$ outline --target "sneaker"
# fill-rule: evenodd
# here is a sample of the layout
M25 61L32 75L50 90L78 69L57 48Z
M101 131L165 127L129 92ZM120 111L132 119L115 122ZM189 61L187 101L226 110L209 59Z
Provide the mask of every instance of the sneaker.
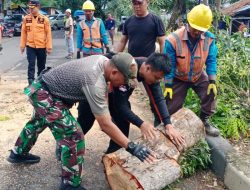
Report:
M75 187L71 185L63 183L64 182L61 182L60 187L60 189L58 190L87 190L85 188L79 185L80 186Z
M73 55L69 55L64 58L68 59L73 59Z
M203 123L205 127L206 134L212 136L216 137L220 135L220 133L219 129L215 128L212 124L213 123L210 123L208 119L207 119L203 121Z
M10 156L6 159L10 162L13 163L28 164L31 164L40 162L40 157L35 155L29 154L29 153L21 155L19 154L14 153L12 149L10 152Z

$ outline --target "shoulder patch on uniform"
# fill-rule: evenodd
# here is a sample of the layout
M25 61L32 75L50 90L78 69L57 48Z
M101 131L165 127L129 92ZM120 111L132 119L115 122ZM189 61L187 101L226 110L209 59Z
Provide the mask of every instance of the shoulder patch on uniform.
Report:
M208 31L206 33L205 31L205 35L204 33L205 37L209 37L210 38L215 39L215 35L212 33Z
M30 17L26 17L25 19L26 23L32 23L32 18Z
M128 91L127 90L126 86L122 85L119 87L120 92L121 91L124 92Z
M46 20L42 17L38 17L38 19L37 23L42 24L44 24L44 20Z

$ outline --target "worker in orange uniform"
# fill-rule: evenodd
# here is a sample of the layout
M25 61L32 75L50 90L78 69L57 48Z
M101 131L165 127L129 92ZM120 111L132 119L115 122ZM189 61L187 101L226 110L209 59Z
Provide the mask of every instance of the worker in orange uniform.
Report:
M105 26L102 20L99 18L94 17L95 7L92 1L88 0L83 3L82 9L84 10L85 14L85 19L80 22L77 28L77 58L80 58L80 52L83 52L83 57L86 57L92 55L96 55L105 53L104 52L103 48L104 45L106 49L106 53L110 51L108 44L108 37L106 31Z
M165 46L164 51L170 59L172 64L172 70L171 74L165 77L166 81L164 96L166 96L166 101L170 115L174 113L184 106L183 104L189 88L191 88L199 97L201 104L200 118L205 126L206 134L212 136L219 136L220 132L208 119L215 113L217 89L216 85L217 63L217 54L218 50L215 41L215 35L208 31L212 24L212 12L210 8L203 4L195 6L188 14L187 17L188 24L182 27L168 36L165 42Z
M35 69L36 57L37 59L37 66L38 70L37 75L39 75L44 68L45 70L46 59L47 53L50 54L52 50L52 44L51 27L49 21L49 20L46 16L42 15L39 13L40 7L40 2L37 0L30 0L28 4L30 14L26 15L23 20L21 32L20 50L22 55L26 47L27 58L29 63L28 68L28 82L30 85L33 81L35 77Z

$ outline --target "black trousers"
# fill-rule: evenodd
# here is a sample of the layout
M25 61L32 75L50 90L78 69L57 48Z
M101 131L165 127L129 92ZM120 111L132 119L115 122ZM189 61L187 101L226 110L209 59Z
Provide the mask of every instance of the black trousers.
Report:
M46 59L47 55L46 53L46 49L44 48L34 48L27 46L26 48L28 63L28 80L29 84L31 84L35 78L35 68L36 58L37 60L37 66L38 70L37 75L38 77L41 72L41 71L45 69Z
M88 102L87 101L83 101L79 103L78 108L78 116L77 120L79 123L83 131L84 135L88 134L87 133L92 127L95 120L95 118L91 110ZM122 118L116 110L112 100L110 99L111 97L109 96L109 108L111 116L113 121L118 127L122 132L124 135L128 137L129 133L130 123ZM121 147L112 140L110 140L108 148L106 152L107 153L111 153L121 148Z

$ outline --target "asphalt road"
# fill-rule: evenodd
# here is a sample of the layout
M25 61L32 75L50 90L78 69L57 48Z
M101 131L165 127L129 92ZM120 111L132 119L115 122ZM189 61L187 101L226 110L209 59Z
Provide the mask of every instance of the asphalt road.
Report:
M28 64L26 57L26 53L22 54L20 52L19 45L20 41L20 37L15 37L11 38L4 38L2 43L3 45L3 49L1 53L0 54L0 75L7 72L11 70L22 69L23 69L27 68L27 64ZM65 43L64 38L64 34L62 30L60 31L53 31L53 51L51 55L48 55L47 64L48 66L52 64L53 66L53 62L56 62L65 56L66 56L66 48L64 45Z

